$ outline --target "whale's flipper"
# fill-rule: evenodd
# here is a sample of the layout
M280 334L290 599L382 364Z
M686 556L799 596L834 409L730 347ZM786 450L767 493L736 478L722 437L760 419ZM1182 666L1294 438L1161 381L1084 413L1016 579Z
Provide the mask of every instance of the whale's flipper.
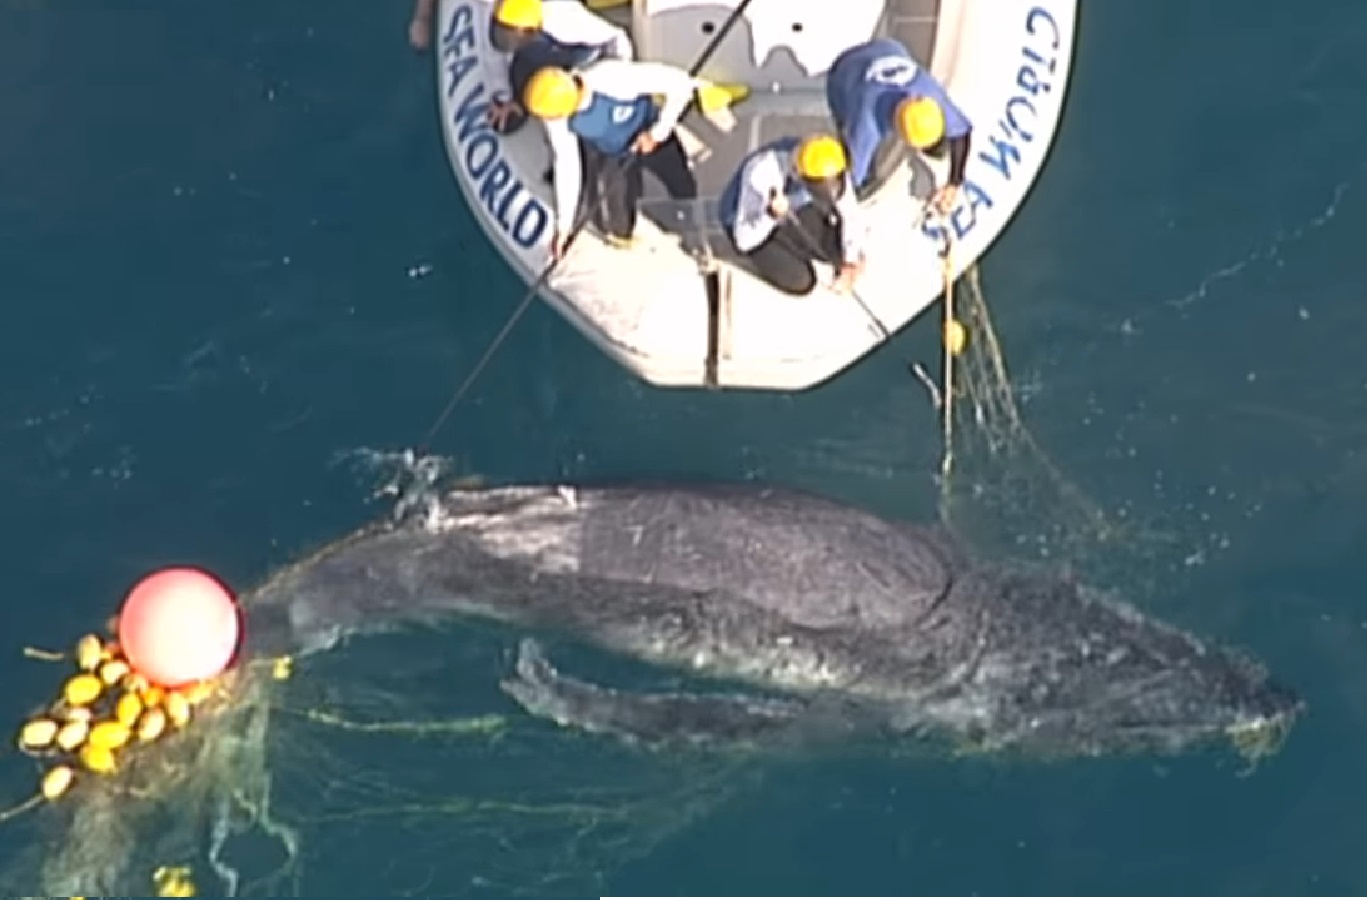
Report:
M611 734L627 741L649 745L678 744L735 748L781 739L799 724L808 708L807 702L739 694L635 693L594 685L562 674L555 669L536 640L526 638L520 643L515 675L504 680L500 686L530 714L595 733Z

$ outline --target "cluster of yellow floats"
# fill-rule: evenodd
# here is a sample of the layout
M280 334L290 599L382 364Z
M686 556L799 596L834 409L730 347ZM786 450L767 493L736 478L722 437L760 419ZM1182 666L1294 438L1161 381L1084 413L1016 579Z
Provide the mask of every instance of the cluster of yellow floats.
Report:
M172 729L182 728L191 720L194 708L214 694L214 684L205 681L171 690L149 683L146 678L133 671L115 643L92 634L80 639L75 651L76 672L65 681L60 695L45 712L24 723L18 738L19 749L30 756L52 761L41 781L41 796L49 801L58 799L70 789L80 769L100 776L117 772L120 752L131 745L152 743Z
M19 751L46 764L37 794L19 805L0 812L1 823L44 803L61 799L82 776L107 777L119 771L121 757L136 746L150 744L189 725L199 706L218 693L241 642L241 614L230 588L203 569L181 566L158 570L140 580L127 595L116 618L109 623L107 639L91 633L79 640L72 655L26 650L28 656L59 661L74 659L76 671L65 680L60 696L22 725L17 740ZM151 875L157 896L195 896L195 889L187 868L162 866Z
M88 634L78 642L73 655L76 671L65 680L59 697L23 724L16 740L20 751L47 764L34 802L56 801L65 795L81 775L106 776L118 772L121 755L139 745L150 744L190 723L197 707L213 696L218 686L209 680L169 689L153 684L130 667L115 640ZM197 892L188 870L182 867L161 867L152 875L158 897L191 897ZM62 660L69 656L30 651L31 655Z

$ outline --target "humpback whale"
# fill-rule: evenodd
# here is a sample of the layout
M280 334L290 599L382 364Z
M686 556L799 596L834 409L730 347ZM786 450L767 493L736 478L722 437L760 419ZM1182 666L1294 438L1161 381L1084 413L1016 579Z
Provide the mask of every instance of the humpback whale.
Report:
M353 634L452 615L492 620L529 633L557 633L627 658L695 677L708 688L652 693L611 688L559 673L533 638L523 638L515 670L501 685L527 712L568 725L640 741L743 742L803 738L940 738L980 751L1016 750L1057 757L1120 752L1176 752L1197 744L1252 735L1284 735L1304 704L1245 653L1208 643L1062 573L1031 566L976 560L941 528L889 519L821 495L749 483L719 484L522 485L445 491L415 510L365 527L276 575L253 600L251 639L256 652L305 654L327 648Z

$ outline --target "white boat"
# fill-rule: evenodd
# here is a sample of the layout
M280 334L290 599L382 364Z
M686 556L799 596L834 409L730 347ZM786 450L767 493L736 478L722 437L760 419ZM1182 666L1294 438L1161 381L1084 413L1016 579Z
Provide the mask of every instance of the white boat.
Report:
M818 264L823 284L805 298L785 295L767 285L740 261L716 218L716 199L747 151L779 137L834 131L825 103L825 73L842 49L880 35L897 39L940 80L974 125L973 146L957 208L948 219L952 233L951 274L955 278L986 251L1023 203L1046 158L1061 115L1073 52L1077 0L753 0L698 74L717 84L747 86L750 95L720 115L691 112L679 129L699 183L701 199L686 206L668 200L649 174L635 246L620 250L586 228L540 288L543 297L599 347L645 381L659 386L797 390L814 387L848 368L930 307L942 295L944 227L938 217L924 215L925 199L946 174L947 160L902 165L864 204L873 235L855 297L828 288L834 273ZM487 25L493 0L440 0L437 62L441 117L449 158L464 196L493 243L528 284L534 287L548 265L553 224L548 145L535 121L510 136L500 136L483 124L489 72L502 62L490 49ZM600 14L631 30L638 57L691 68L740 0L590 0Z

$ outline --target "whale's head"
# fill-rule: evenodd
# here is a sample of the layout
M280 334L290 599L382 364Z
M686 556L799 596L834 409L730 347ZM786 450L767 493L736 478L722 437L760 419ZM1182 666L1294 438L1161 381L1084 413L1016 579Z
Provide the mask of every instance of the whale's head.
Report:
M977 672L980 703L991 726L984 729L988 742L1056 755L1095 755L1117 753L1173 753L1216 742L1231 743L1248 757L1276 751L1306 704L1294 690L1274 679L1263 665L1240 651L1209 644L1186 632L1146 616L1130 606L1073 581L1053 576L1018 575L1000 580L1003 601Z
M1100 675L1085 705L1058 716L1079 736L1088 750L1098 753L1133 752L1175 753L1201 745L1227 742L1243 755L1254 757L1275 753L1306 706L1297 692L1273 679L1264 667L1238 651L1201 644L1192 640L1191 655L1181 663L1169 657L1149 661L1156 670L1107 679Z

